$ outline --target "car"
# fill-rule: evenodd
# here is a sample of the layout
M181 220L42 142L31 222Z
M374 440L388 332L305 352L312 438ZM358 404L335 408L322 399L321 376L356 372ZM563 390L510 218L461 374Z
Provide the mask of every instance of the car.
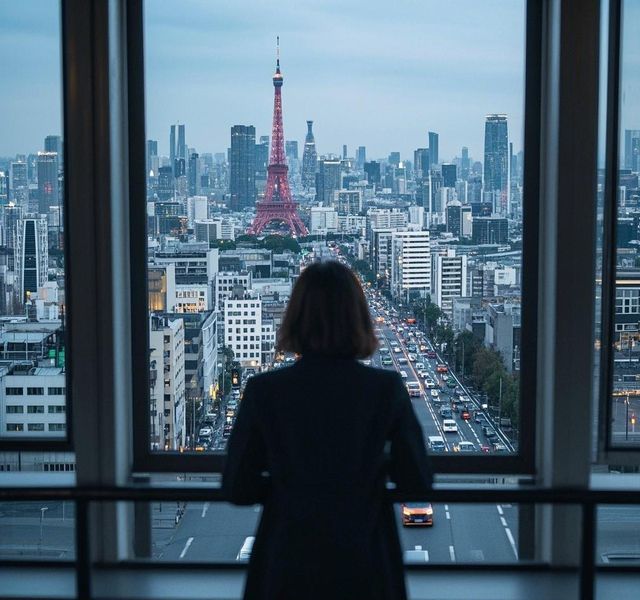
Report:
M488 420L486 416L483 412L479 411L475 411L474 416L474 422L480 424L488 424Z
M441 436L428 436L428 447L432 452L437 453L446 452L446 446L444 440Z
M443 422L442 427L442 431L445 433L458 433L458 428L455 420L453 419L444 419Z
M430 502L410 502L410 503L401 503L401 516L403 526L433 526L433 508Z
M393 361L390 356L386 355L387 356L383 356L381 360L381 364L385 366L393 365Z
M407 372L403 370L402 370L399 372L401 377L404 379L408 378Z
M411 353L409 353L408 356L409 361L414 362L416 361L416 355Z
M443 406L442 408L441 406L439 413L442 418L452 418L452 411L450 407L448 406Z
M489 440L494 439L498 437L497 434L493 428L489 426L483 426L482 428L482 432L485 437Z
M371 364L371 360L369 359L362 359L362 364L366 366L370 366Z
M466 408L465 408L461 411L461 415L460 415L463 420L468 421L471 419L471 415L468 409Z
M213 434L213 429L210 427L204 427L199 430L198 437L201 438L210 438Z
M503 444L499 442L495 442L492 444L492 448L493 452L498 453L508 453L509 451L507 447Z
M424 344L420 344L419 348L420 352L426 352L428 349L428 347Z
M401 353L401 349L397 346L394 346L393 351L397 354Z
M459 441L454 447L454 452L465 453L471 453L476 452L476 447L472 442L466 441Z
M425 385L427 389L435 389L436 387L436 385L434 381L429 378L425 378Z
M436 352L432 350L428 350L426 353L426 355L429 359L433 359L437 358Z
M410 397L420 397L421 395L421 390L420 385L417 381L407 382L407 390L409 394Z
M438 398L439 396L438 390L434 389L431 389L430 394L432 398Z
M397 362L400 364L404 365L408 364L408 361L406 357L402 356L397 358Z
M447 373L448 371L448 366L444 364L440 363L441 364L437 364L436 368L436 372L439 373Z
M425 366L423 362L419 361L417 361L415 367L420 371L425 370L426 367Z
M451 389L458 387L456 382L453 378L449 378L447 382L447 387Z

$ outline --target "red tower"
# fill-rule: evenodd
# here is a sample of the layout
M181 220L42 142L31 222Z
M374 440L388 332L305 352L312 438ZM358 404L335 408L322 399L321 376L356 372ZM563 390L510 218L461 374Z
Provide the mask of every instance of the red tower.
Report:
M256 215L252 224L247 232L254 235L259 235L269 223L276 221L282 222L287 226L294 237L307 235L308 231L297 213L297 205L292 199L288 181L288 167L286 163L282 117L282 107L281 90L283 82L279 61L279 38L278 36L276 72L273 77L274 93L274 103L271 148L265 196L263 200L256 203Z

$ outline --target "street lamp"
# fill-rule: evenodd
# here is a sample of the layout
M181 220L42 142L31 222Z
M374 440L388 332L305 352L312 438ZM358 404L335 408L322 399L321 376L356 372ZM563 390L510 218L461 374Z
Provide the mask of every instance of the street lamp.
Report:
M40 520L40 525L39 548L39 554L41 553L43 540L43 525L45 512L48 510L48 507L41 507L40 509L41 513Z

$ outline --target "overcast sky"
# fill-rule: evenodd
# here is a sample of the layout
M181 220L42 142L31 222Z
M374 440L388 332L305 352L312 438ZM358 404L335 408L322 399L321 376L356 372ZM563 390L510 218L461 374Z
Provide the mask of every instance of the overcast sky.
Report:
M485 114L497 112L509 115L509 135L517 152L521 147L523 100L524 0L146 0L147 137L159 140L160 152L167 154L169 125L174 122L186 123L187 143L201 152L225 152L233 124L255 124L258 136L270 134L271 125L275 36L281 36L285 138L304 141L306 119L313 119L319 153L340 153L344 142L353 156L357 145L366 145L368 158L384 157L397 150L410 159L415 148L427 146L427 130L440 133L440 159L447 159L459 154L461 145L469 146L472 157L482 159ZM2 2L0 10L0 117L2 121L0 157L41 150L45 135L60 132L61 92L59 9L56 0L24 0L20 2ZM640 13L639 3L625 2L625 43L623 57L622 128L640 128L638 105L640 94Z

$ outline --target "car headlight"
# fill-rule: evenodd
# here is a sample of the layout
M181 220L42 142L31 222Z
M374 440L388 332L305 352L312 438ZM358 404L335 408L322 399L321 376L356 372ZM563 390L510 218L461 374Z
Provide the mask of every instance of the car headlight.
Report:
M433 515L433 509L434 508L430 507L428 508L427 509L426 514L429 515Z
M411 513L409 509L405 508L403 508L403 515L406 516L410 516Z

